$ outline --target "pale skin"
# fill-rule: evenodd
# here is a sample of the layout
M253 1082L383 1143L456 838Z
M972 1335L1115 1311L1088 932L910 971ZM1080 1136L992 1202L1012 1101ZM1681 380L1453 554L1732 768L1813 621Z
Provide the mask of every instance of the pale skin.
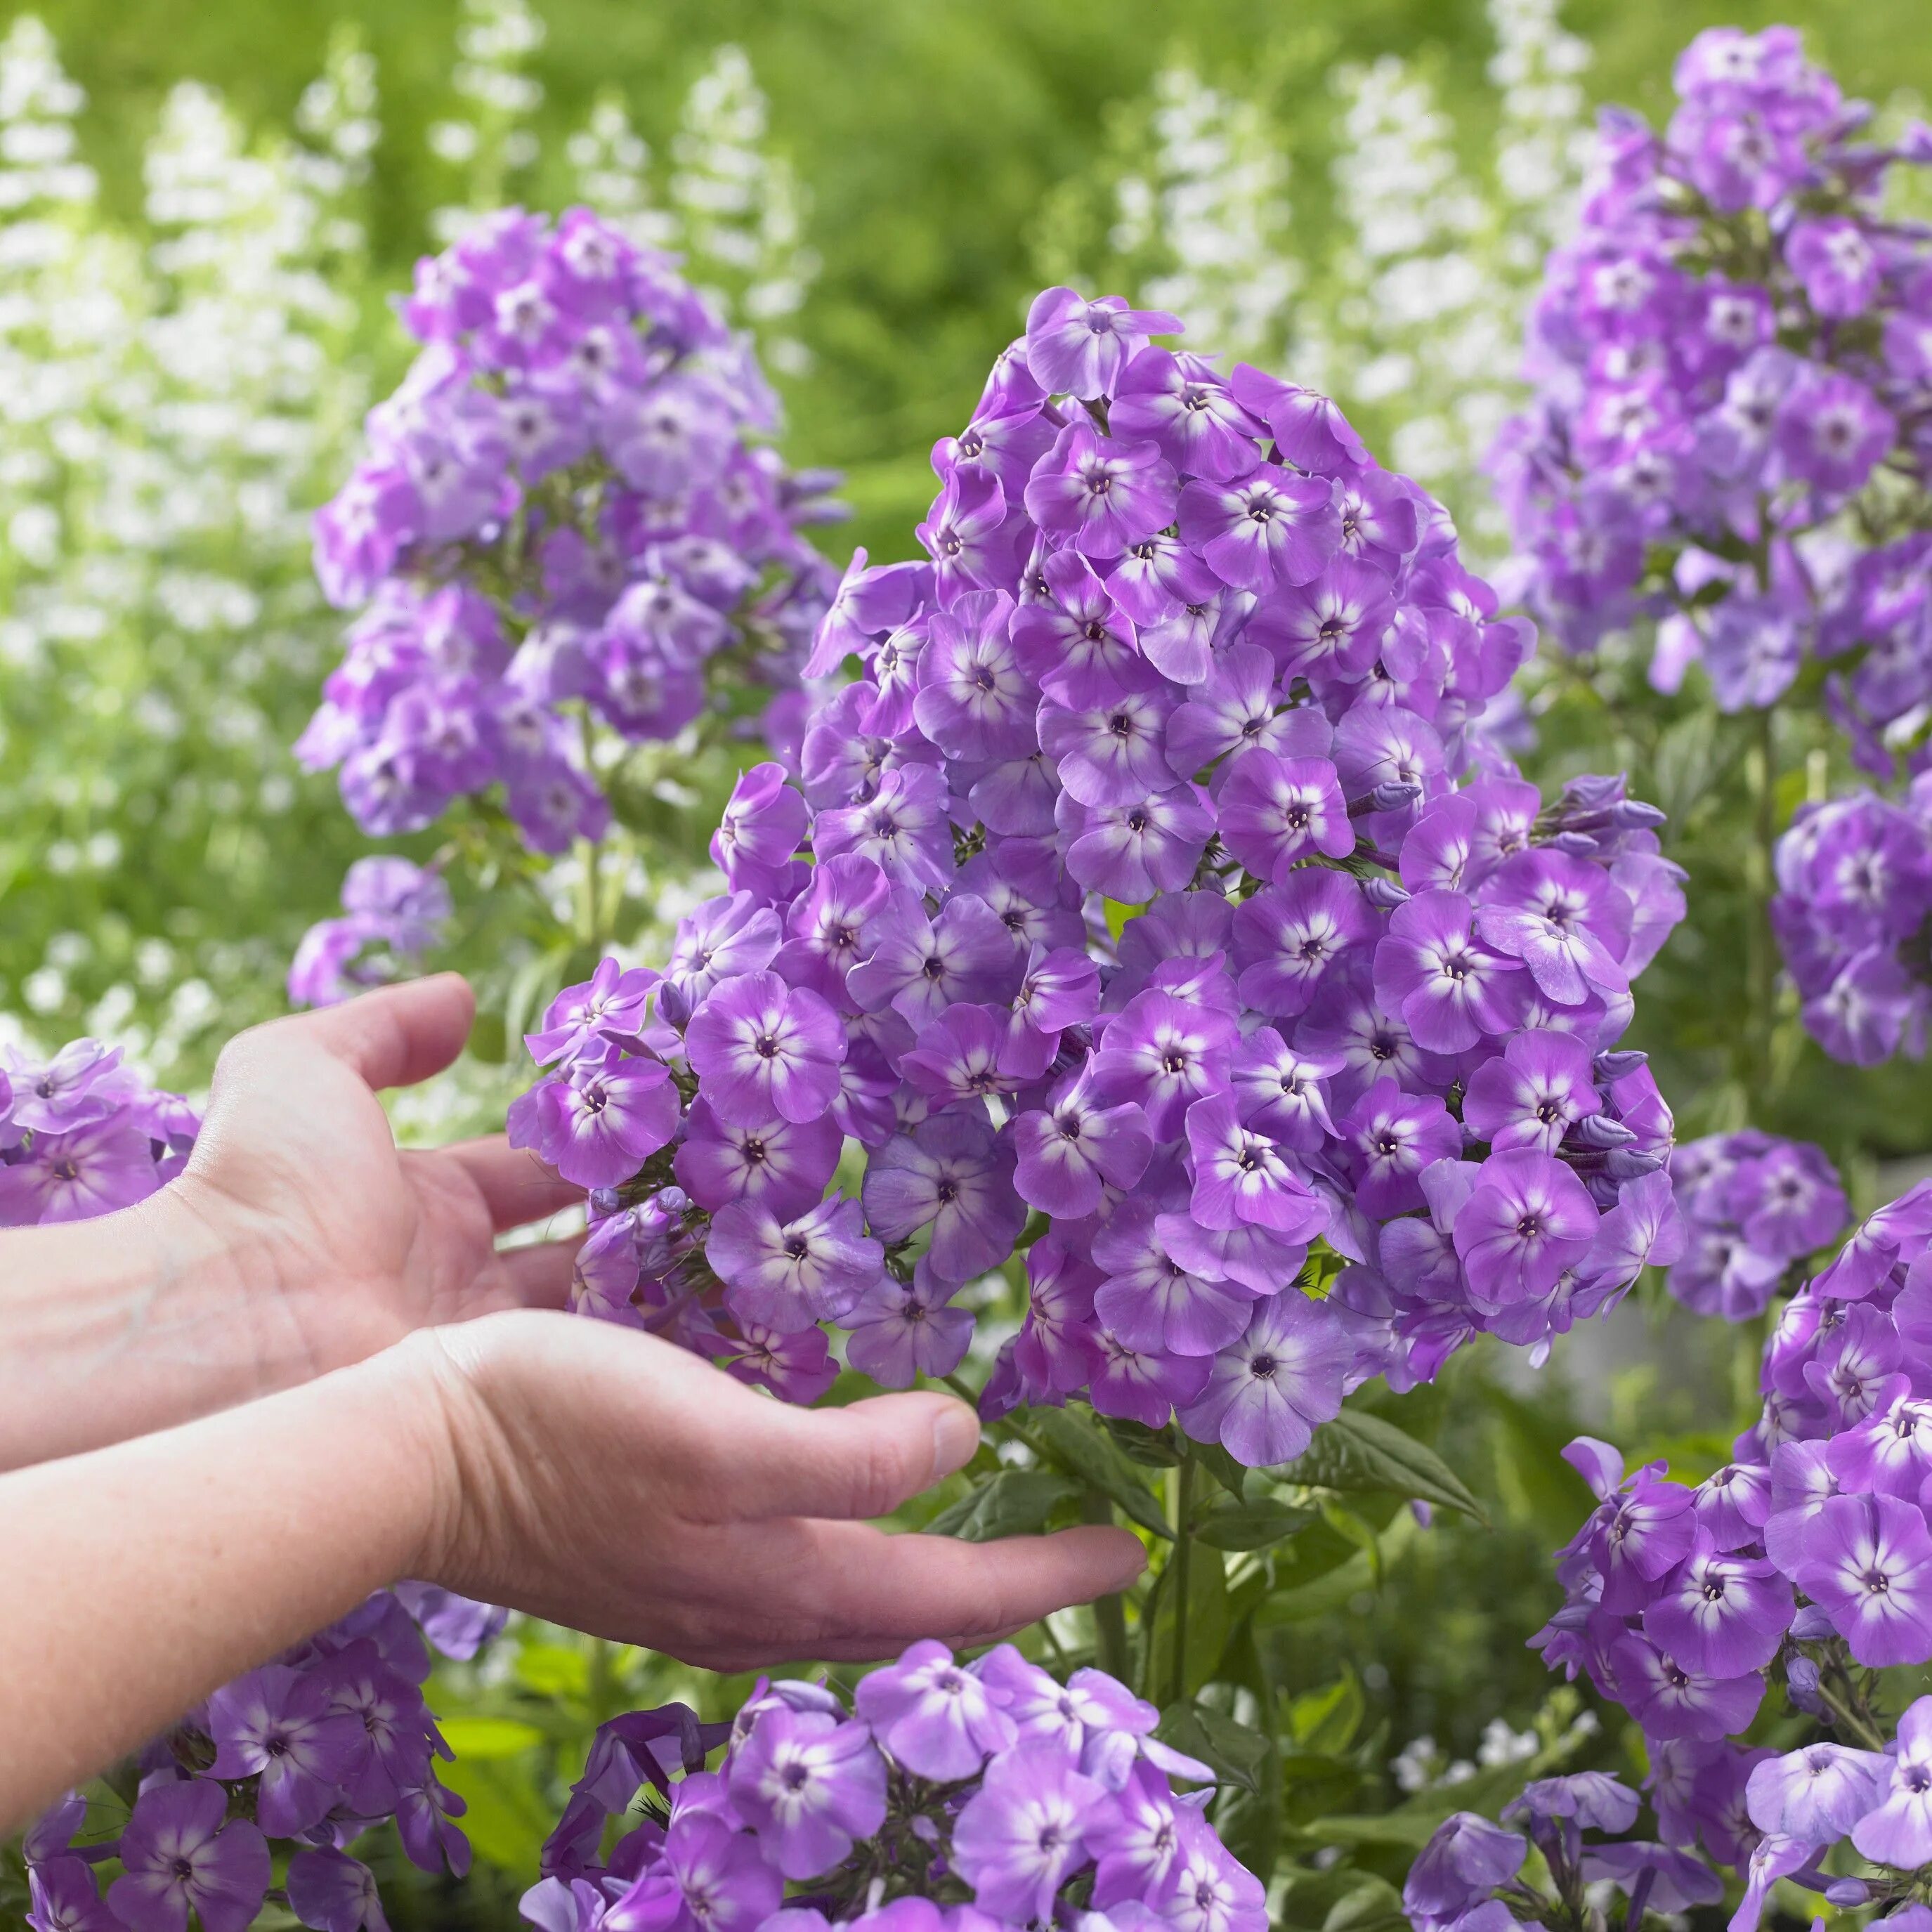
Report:
M982 1545L884 1533L868 1522L965 1462L978 1443L976 1419L951 1397L920 1391L821 1412L787 1408L654 1338L561 1313L572 1244L545 1243L500 1256L494 1233L554 1213L572 1192L498 1140L423 1154L398 1153L373 1088L421 1080L454 1056L471 1018L468 989L446 976L242 1035L225 1055L190 1172L143 1208L74 1227L0 1234L0 1696L9 1742L0 1760L0 1829L14 1828L61 1792L156 1733L220 1684L345 1613L370 1591L410 1576L711 1668L734 1670L804 1658L872 1660L922 1636L981 1641L1130 1582L1143 1551L1126 1532L1098 1526Z

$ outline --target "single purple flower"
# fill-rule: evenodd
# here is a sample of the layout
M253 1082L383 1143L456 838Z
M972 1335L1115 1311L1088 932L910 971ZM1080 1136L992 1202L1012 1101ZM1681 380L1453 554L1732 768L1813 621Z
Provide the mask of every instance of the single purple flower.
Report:
M886 1769L865 1723L839 1720L830 1714L773 1704L761 1711L732 1751L728 1772L731 1799L785 1878L809 1880L833 1868L850 1852L855 1840L870 1840L884 1823L886 1805Z
M512 1146L531 1148L566 1179L586 1187L613 1186L626 1180L672 1137L678 1124L680 1099L668 1068L657 1060L625 1057L609 1048L602 1059L580 1058L558 1076L544 1080L512 1104L507 1122Z
M863 1234L858 1202L836 1197L785 1223L768 1208L745 1201L721 1208L713 1217L706 1245L706 1258L727 1287L726 1303L734 1312L786 1334L844 1316L881 1276L883 1248Z
M1152 334L1180 333L1180 320L1164 311L1134 310L1118 296L1088 300L1072 289L1060 286L1036 296L1029 309L1024 340L1028 365L1036 382L1048 392L1066 392L1084 399L1109 394L1134 355Z
M261 1829L247 1820L228 1820L226 1794L220 1784L199 1778L152 1786L139 1796L117 1846L124 1873L110 1887L107 1902L120 1921L140 1932L185 1932L191 1909L206 1932L246 1932L261 1906L272 1874L270 1853Z
M838 1066L844 1057L847 1042L836 1015L824 1000L808 990L790 988L776 972L764 971L722 982L694 1014L686 1031L686 1049L709 1103L724 1120L753 1126L773 1118L801 1124L819 1118L827 1111L838 1090Z
M980 1787L962 1806L952 1832L952 1861L982 1909L1012 1923L1049 1920L1061 1885L1090 1860L1084 1844L1086 1823L1106 1800L1105 1787L1080 1772L1060 1745L1048 1742L1024 1742L994 1759Z
M1196 1442L1218 1442L1247 1467L1269 1466L1291 1460L1306 1450L1318 1426L1338 1414L1357 1352L1354 1338L1334 1311L1310 1300L1291 1283L1270 1298L1257 1303L1244 1336L1215 1355L1209 1380L1199 1397L1181 1412L1182 1426Z
M1792 1581L1824 1610L1858 1663L1874 1667L1921 1660L1932 1652L1932 1544L1919 1508L1893 1497L1869 1496L1831 1497L1822 1503L1802 1533L1798 1558L1791 1572Z
M971 1311L949 1305L961 1284L938 1279L922 1256L909 1283L890 1274L882 1275L842 1318L842 1325L848 1332L847 1358L851 1366L887 1388L909 1388L920 1376L941 1379L956 1371L970 1346L975 1324Z
M1492 1154L1478 1170L1476 1186L1456 1215L1452 1233L1456 1250L1466 1269L1471 1297L1482 1307L1500 1307L1538 1298L1552 1289L1564 1270L1582 1262L1596 1234L1599 1216L1586 1189L1568 1166L1532 1148L1519 1148Z
M928 1258L934 1272L945 1281L963 1282L999 1265L1010 1252L1025 1221L1026 1208L1012 1187L1012 1155L984 1122L956 1114L928 1118L874 1153L862 1184L862 1198L868 1223L890 1244L904 1240L928 1226L932 1231Z
M951 1651L935 1640L914 1643L894 1664L861 1678L854 1694L854 1708L892 1760L917 1777L950 1781L976 1776L989 1754L1008 1751L1017 1739L1016 1728L975 1673L954 1661Z

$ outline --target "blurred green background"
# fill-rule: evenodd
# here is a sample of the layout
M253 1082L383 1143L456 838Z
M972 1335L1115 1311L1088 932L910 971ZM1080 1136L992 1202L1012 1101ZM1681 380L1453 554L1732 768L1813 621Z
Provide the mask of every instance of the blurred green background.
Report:
M1109 110L1144 96L1157 70L1178 58L1215 83L1264 100L1288 155L1299 252L1316 256L1331 212L1327 165L1335 140L1324 80L1336 62L1395 53L1435 70L1462 136L1480 145L1494 100L1482 80L1492 42L1481 0L1190 0L1186 5L1134 0L797 0L764 6L742 0L546 0L547 39L531 64L545 96L534 117L546 159L524 190L538 199L600 89L620 88L640 130L658 144L688 86L720 42L742 45L770 103L772 143L791 160L811 199L808 235L824 266L799 329L815 359L810 380L788 386L794 458L844 466L859 520L853 534L881 556L912 550L911 525L931 494L925 451L964 419L995 350L1014 333L1037 282L1033 245L1042 206L1055 187L1093 167L1107 148ZM189 76L220 88L248 124L286 125L338 22L355 22L380 68L383 136L374 173L372 243L386 280L404 282L438 189L424 130L448 112L457 0L50 0L38 10L89 95L84 140L113 206L138 212L140 151L171 84ZM1592 96L1667 112L1673 54L1702 26L1793 21L1848 90L1882 98L1902 88L1932 94L1932 18L1922 0L1809 0L1784 7L1572 0L1562 16L1596 51L1583 82Z

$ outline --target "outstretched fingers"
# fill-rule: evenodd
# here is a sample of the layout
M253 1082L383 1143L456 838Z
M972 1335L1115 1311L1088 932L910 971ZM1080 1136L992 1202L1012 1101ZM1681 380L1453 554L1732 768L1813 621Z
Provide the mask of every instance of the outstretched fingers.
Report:
M374 1090L412 1085L439 1072L454 1061L467 1038L474 1014L475 999L466 982L456 974L447 973L368 992L343 1004L280 1019L238 1036L224 1052L216 1079L270 1072L302 1055L319 1052L346 1065Z
M528 1150L512 1148L505 1136L500 1134L454 1144L430 1152L407 1155L405 1159L450 1165L460 1169L477 1190L488 1210L494 1231L500 1233L535 1222L583 1204L583 1190L562 1180Z
M882 1396L839 1408L804 1409L760 1398L722 1378L725 1384L702 1414L708 1464L718 1473L700 1501L713 1521L788 1517L862 1519L884 1516L969 1462L979 1444L979 1423L970 1408L952 1396L925 1391Z
M1130 1586L1144 1568L1145 1552L1139 1540L1125 1530L1095 1526L979 1544L919 1534L892 1534L854 1522L810 1522L785 1526L779 1539L788 1556L777 1592L758 1606L755 1624L737 1640L721 1630L719 1648L746 1668L809 1657L855 1663L890 1657L921 1637L938 1636L956 1647L984 1644L1022 1628L1054 1612ZM746 1528L746 1539L765 1533Z

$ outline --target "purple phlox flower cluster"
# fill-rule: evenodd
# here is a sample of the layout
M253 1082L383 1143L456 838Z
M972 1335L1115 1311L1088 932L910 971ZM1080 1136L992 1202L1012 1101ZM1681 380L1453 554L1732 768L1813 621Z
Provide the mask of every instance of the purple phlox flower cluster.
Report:
M1816 1875L1841 1839L1870 1864L1910 1874L1932 1860L1932 1698L1906 1703L1876 1672L1932 1661L1932 1184L1922 1184L1860 1226L1828 1264L1784 1304L1764 1354L1762 1418L1734 1444L1734 1460L1695 1486L1670 1480L1660 1462L1630 1472L1609 1445L1581 1438L1566 1454L1601 1500L1557 1562L1565 1604L1534 1642L1552 1667L1583 1672L1642 1727L1660 1838L1736 1870L1748 1886L1738 1932L1750 1932L1776 1879L1852 1887L1840 1904L1904 1899L1904 1877L1832 1881ZM1780 1690L1788 1713L1778 1736L1813 1735L1792 1749L1744 1744L1769 1684Z
M1063 1684L1006 1644L968 1664L928 1640L860 1680L850 1702L825 1684L761 1681L730 1726L705 1726L682 1705L628 1714L602 1726L521 1911L542 1932L824 1932L830 1924L863 1926L868 1932L981 1932L1062 1923L1113 1932L1264 1932L1265 1888L1225 1849L1206 1814L1212 1791L1209 1769L1153 1738L1158 1712L1106 1673L1086 1668ZM647 1786L643 1816L603 1855L607 1821L626 1814Z
M1917 1057L1924 1051L1928 1011L1932 1011L1932 775L1918 776L1896 803L1865 790L1801 808L1775 850L1777 889L1770 912L1787 970L1801 995L1803 1024L1830 1056L1856 1065L1876 1065L1902 1048Z
M639 248L585 209L556 221L507 210L421 264L401 317L424 347L398 392L370 414L365 456L316 523L316 568L332 603L362 610L297 753L312 770L340 766L344 798L363 828L380 836L426 826L459 796L494 792L530 847L550 854L603 830L610 808L582 753L590 719L628 742L674 738L706 710L723 716L760 692L798 701L799 673L832 587L830 571L800 531L828 514L826 473L789 472L766 442L778 411L752 356L662 256Z
M1928 474L1932 474L1932 228L1886 212L1888 177L1932 161L1932 136L1921 125L1893 146L1873 138L1870 106L1844 99L1831 76L1804 58L1797 30L1779 26L1753 35L1730 28L1701 32L1676 65L1677 110L1661 136L1631 113L1606 111L1580 235L1552 256L1529 332L1532 405L1506 430L1494 458L1530 608L1568 648L1586 651L1641 615L1661 616L1652 680L1673 690L1690 662L1702 661L1723 710L1768 706L1793 684L1808 656L1832 662L1828 698L1861 756L1886 773L1892 764L1877 734L1932 700L1932 602L1927 596Z
M1415 1932L1509 1932L1519 1924L1586 1922L1586 1888L1602 1883L1624 1895L1628 1927L1640 1925L1646 1910L1667 1916L1719 1902L1724 1890L1717 1876L1700 1860L1666 1843L1627 1838L1642 1808L1637 1794L1604 1772L1587 1772L1533 1781L1503 1810L1500 1825L1468 1811L1445 1819L1412 1866L1404 1886L1404 1906ZM1541 1856L1548 1893L1522 1870L1533 1847Z
M986 1389L987 1412L1084 1394L1101 1413L1220 1443L1251 1466L1294 1456L1354 1385L1384 1372L1406 1387L1480 1330L1538 1346L1677 1250L1667 1175L1672 1121L1641 1054L1617 1050L1640 973L1683 912L1679 873L1658 854L1658 814L1609 778L1579 778L1553 803L1490 758L1479 721L1530 642L1460 562L1443 513L1414 483L1377 466L1330 403L1244 365L1232 374L1147 341L1175 320L1055 290L1040 296L964 433L935 452L942 490L921 532L928 561L849 570L821 628L810 674L860 666L805 734L798 780L767 764L742 776L713 849L729 888L684 920L662 974L614 964L562 995L530 1044L547 1074L512 1112L512 1136L594 1192L578 1303L674 1336L785 1395L815 1395L836 1372L820 1323L848 1328L851 1362L896 1387L958 1366L974 1325L952 1298L1023 1250L1028 1313ZM865 1157L856 1194L826 1195L848 1142ZM1298 1283L1316 1244L1333 1287L1318 1300Z
M435 1776L436 1762L451 1755L422 1697L431 1662L426 1636L447 1655L467 1658L501 1628L504 1614L427 1585L404 1584L370 1598L348 1617L272 1662L226 1685L139 1755L137 1795L117 1835L89 1832L87 1804L70 1796L40 1820L25 1839L36 1932L186 1932L192 1912L206 1932L245 1932L269 1898L276 1844L286 1860L277 1900L315 1932L380 1932L386 1924L370 1870L348 1850L364 1832L393 1819L406 1856L425 1871L466 1871L470 1847L454 1820L466 1808ZM121 1870L104 1888L95 1869L112 1860Z
M0 1046L0 1228L88 1219L132 1205L151 1195L184 1168L200 1127L200 1116L186 1100L152 1088L123 1060L119 1048L85 1037L70 1042L45 1060L19 1046Z
M363 990L416 976L427 954L444 939L453 908L449 889L440 872L393 855L358 859L350 866L340 890L344 916L322 920L310 928L301 941L289 971L286 990L292 1004L320 1006L336 1003Z
M1670 1171L1685 1230L1684 1252L1666 1277L1671 1294L1694 1312L1738 1322L1760 1315L1780 1288L1797 1285L1786 1277L1795 1267L1844 1234L1850 1213L1846 1194L1822 1149L1750 1129L1679 1144L1671 1156Z

